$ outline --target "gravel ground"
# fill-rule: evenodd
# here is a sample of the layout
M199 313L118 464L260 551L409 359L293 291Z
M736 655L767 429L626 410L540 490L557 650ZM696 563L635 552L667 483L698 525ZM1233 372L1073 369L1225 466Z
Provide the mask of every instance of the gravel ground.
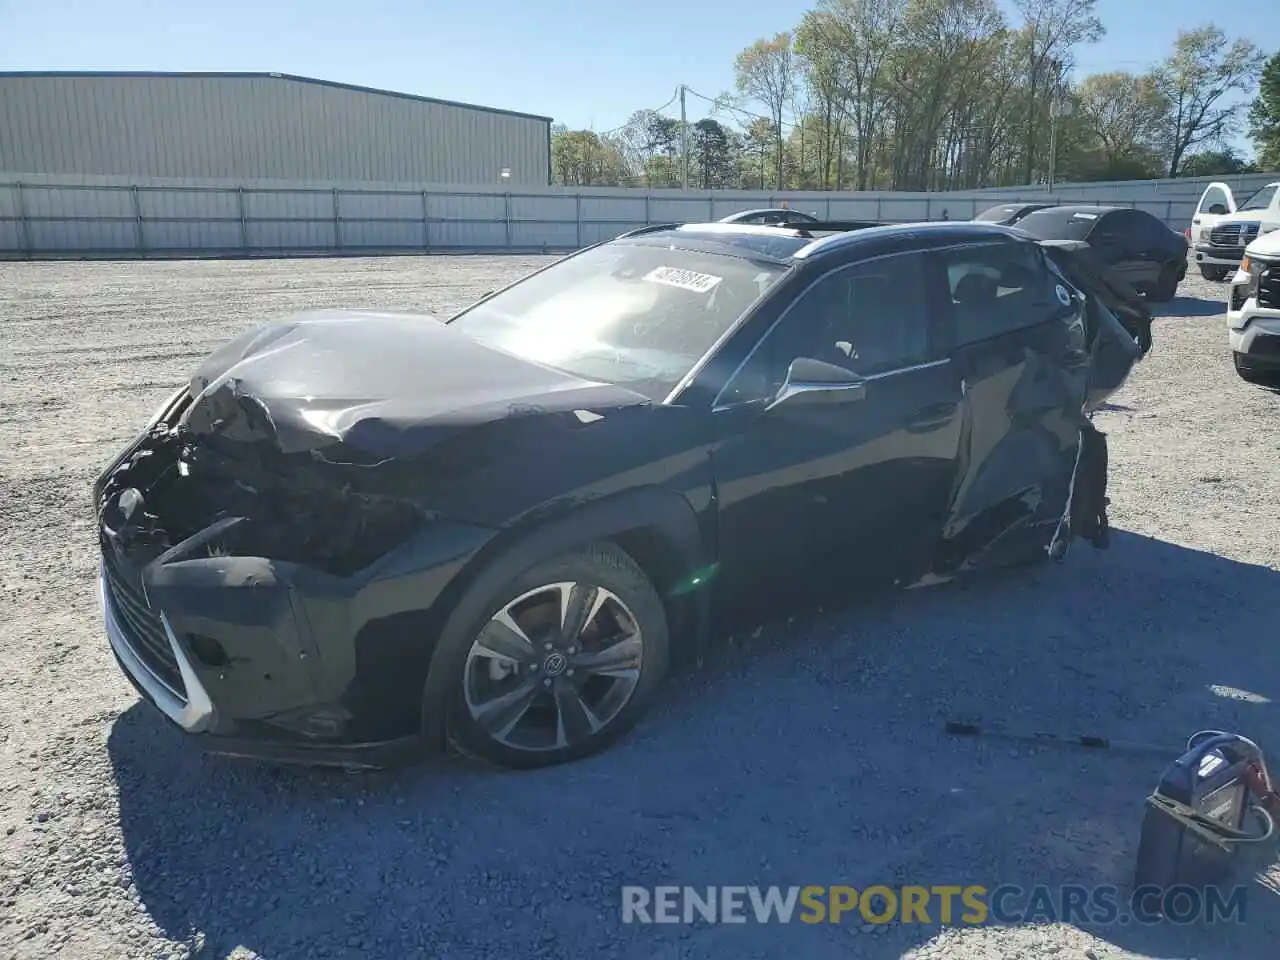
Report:
M601 758L556 770L504 775L452 761L363 777L203 757L135 695L112 661L99 623L89 488L96 473L203 355L248 325L311 305L449 310L544 262L543 258L445 257L253 262L0 263L0 425L0 831L0 952L18 957L321 956L574 958L932 957L1273 957L1280 928L1274 848L1260 852L1245 924L1187 927L1029 925L974 929L846 924L622 926L618 888L624 884L1126 884L1132 867L1143 800L1165 763L1159 757L948 738L939 729L948 716L1176 745L1202 726L1237 727L1280 750L1280 659L1274 655L1280 579L1280 395L1241 383L1232 371L1220 312L1224 287L1190 278L1157 323L1155 350L1100 422L1111 435L1114 546L1104 553L1079 544L1062 565L889 596L781 619L724 647L701 672L675 677L638 733Z

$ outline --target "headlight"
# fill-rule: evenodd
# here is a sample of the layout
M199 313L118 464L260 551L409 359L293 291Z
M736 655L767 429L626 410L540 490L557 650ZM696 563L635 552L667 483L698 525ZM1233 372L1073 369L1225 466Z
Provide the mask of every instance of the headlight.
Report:
M1246 299L1254 294L1257 288L1262 270L1262 263L1251 259L1247 254L1242 260L1240 270L1247 274L1247 280L1241 292L1241 299Z

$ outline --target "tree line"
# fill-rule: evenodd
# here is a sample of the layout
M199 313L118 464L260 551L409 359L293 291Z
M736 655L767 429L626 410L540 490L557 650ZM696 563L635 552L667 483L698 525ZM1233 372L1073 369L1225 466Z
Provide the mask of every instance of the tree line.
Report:
M945 190L1064 181L1143 179L1280 169L1280 52L1270 57L1246 38L1232 38L1212 23L1179 33L1168 57L1143 74L1112 70L1073 80L1074 56L1105 34L1093 0L1014 0L1018 18L1011 23L994 0L820 0L793 30L758 40L735 58L735 89L711 97L684 87L686 97L707 102L709 116L685 126L661 110L638 110L614 132L553 128L552 157L555 182L570 185L679 187L686 173L691 189ZM1247 128L1259 153L1254 165L1234 153L1228 143Z

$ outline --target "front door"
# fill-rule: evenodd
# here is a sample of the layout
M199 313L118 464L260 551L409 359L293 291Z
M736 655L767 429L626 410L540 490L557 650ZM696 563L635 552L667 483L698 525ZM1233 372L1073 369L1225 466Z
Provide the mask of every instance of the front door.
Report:
M882 574L930 549L945 512L960 440L962 387L953 363L937 350L930 327L937 303L931 303L924 256L911 252L834 269L810 287L780 319L728 385L715 410L719 437L712 459L717 490L719 555L725 580L734 585L821 566L824 572L852 580ZM784 402L765 410L782 385L792 360L804 357L835 363L862 378L862 389L834 394L830 403Z
M1207 186L1200 199L1192 219L1192 243L1208 244L1211 230L1221 217L1236 211L1236 202L1232 191L1226 183L1214 182Z

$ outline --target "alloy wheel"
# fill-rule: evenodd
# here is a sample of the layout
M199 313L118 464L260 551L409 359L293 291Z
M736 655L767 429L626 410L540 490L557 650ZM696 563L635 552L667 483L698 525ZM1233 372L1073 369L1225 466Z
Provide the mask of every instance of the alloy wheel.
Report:
M555 582L524 592L497 611L475 637L468 653L463 676L465 704L474 723L496 742L521 751L544 751L576 746L601 733L621 712L631 698L640 679L644 648L643 636L637 618L617 594L602 587L580 582Z

